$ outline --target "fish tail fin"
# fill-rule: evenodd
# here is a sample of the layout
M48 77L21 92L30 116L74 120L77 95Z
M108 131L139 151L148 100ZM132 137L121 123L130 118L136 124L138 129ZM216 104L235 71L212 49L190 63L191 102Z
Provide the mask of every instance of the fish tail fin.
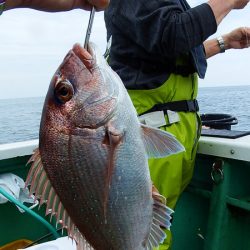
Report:
M166 198L159 194L158 190L153 186L152 191L152 195L154 203L153 206L153 216L151 228L150 232L146 245L145 249L150 250L151 250L155 247L159 246L159 244L163 243L166 237L166 232L165 234L164 229L169 229L171 225L171 215L174 211L168 207L166 205Z

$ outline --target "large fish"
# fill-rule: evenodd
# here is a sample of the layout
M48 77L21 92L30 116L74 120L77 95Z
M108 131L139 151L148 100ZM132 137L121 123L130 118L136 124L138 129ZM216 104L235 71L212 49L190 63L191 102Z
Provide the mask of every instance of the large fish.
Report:
M164 157L170 154L179 152L184 149L177 140L171 135L158 129L151 128L140 124L132 103L122 82L118 76L109 66L93 44L90 44L87 51L79 45L75 45L66 56L53 77L51 81L44 105L40 127L39 149L37 149L30 160L32 164L26 183L30 184L30 191L40 199L40 204L47 203L47 213L56 216L58 223L68 230L68 235L76 240L79 249L111 250L134 250L151 249L163 241L166 236L162 228L169 228L172 210L165 205L165 199L152 187L147 160L151 157Z

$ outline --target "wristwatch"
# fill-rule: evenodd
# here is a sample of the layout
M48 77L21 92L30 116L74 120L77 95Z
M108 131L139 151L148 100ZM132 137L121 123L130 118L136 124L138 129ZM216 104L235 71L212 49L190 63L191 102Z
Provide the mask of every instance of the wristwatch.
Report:
M222 36L221 36L217 38L218 45L220 49L220 53L224 53L225 51L225 45L224 40Z
M4 0L0 0L0 16L4 10L5 4L6 1Z

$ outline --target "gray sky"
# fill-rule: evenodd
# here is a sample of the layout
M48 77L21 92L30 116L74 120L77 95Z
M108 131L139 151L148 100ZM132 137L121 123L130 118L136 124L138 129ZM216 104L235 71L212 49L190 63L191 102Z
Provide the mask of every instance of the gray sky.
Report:
M0 99L9 98L40 96L45 96L51 78L57 68L66 54L76 41L83 44L89 16L89 12L78 10L62 13L46 13L32 10L22 9L4 12L0 19L0 85L1 89L0 94ZM247 50L232 50L214 57L208 60L208 68L205 80L200 80L200 87L205 86L244 85L250 85L250 48ZM233 29L242 26L250 26L250 4L245 9L231 12L223 21L218 30L216 35L227 33ZM106 44L106 32L103 17L103 13L97 13L95 17L91 38L100 48L104 52ZM199 0L193 0L188 2L193 6L202 2Z

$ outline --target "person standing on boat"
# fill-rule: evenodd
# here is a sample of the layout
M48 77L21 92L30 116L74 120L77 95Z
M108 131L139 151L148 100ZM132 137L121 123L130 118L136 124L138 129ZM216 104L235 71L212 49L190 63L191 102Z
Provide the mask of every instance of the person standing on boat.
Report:
M247 4L249 0L211 0L191 9L186 0L111 0L109 6L105 11L105 19L108 43L112 45L107 49L107 58L110 65L120 76L127 89L142 122L150 126L158 127L174 134L185 147L185 152L162 159L150 159L149 163L152 180L159 192L167 198L167 205L174 209L180 195L189 183L192 177L198 141L200 136L201 124L198 112L197 94L198 88L198 77L204 78L207 66L207 58L223 52L228 49L240 49L248 47L250 42L250 28L239 28L225 35L206 41L208 37L216 32L218 26L226 15L234 9L243 9ZM171 233L167 231L168 237L160 249L169 249L171 244Z
M0 0L0 16L4 10L8 10L16 8L30 8L39 10L52 12L65 11L74 9L78 9L91 10L91 6L95 6L97 10L103 10L108 5L109 1L110 0L28 0L30 1L24 0Z

